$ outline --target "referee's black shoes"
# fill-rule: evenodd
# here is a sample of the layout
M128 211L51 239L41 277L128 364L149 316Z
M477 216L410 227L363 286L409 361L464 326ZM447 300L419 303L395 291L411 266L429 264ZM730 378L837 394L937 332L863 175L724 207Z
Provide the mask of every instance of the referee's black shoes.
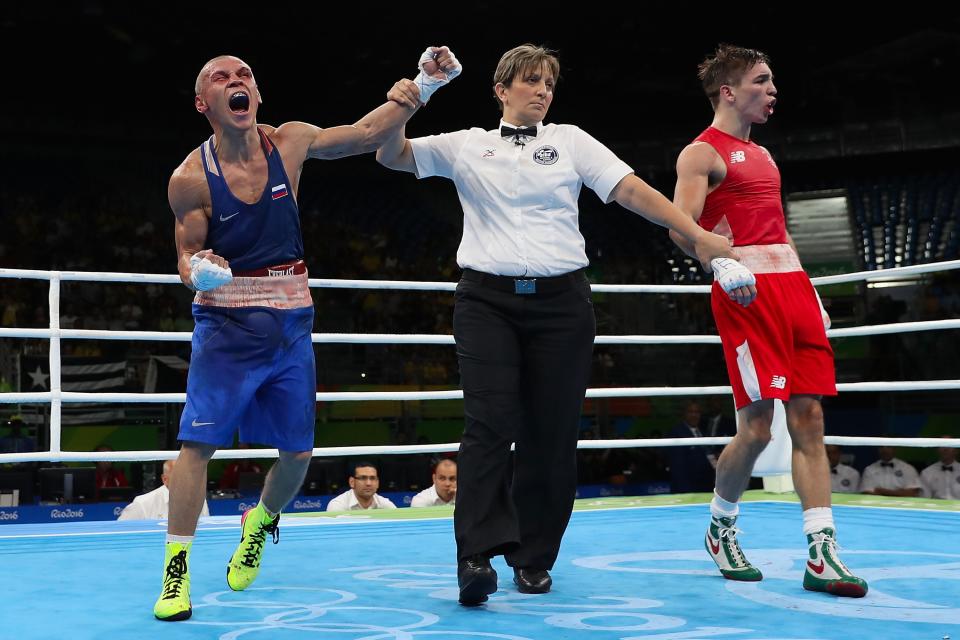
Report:
M543 594L550 591L552 584L552 579L547 570L531 568L514 568L514 581L518 588L519 592L530 594Z
M458 561L459 603L465 606L476 606L488 600L488 595L497 592L497 572L491 567L489 557L480 554Z

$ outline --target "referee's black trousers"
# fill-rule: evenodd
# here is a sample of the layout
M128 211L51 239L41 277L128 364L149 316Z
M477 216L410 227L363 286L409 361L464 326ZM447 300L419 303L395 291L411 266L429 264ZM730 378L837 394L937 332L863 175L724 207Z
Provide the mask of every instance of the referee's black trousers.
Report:
M458 457L458 489L454 521L459 560L477 554L504 555L510 566L551 569L558 555L561 540L571 514L576 490L576 448L582 404L589 378L596 325L589 284L582 271L538 282L538 293L518 295L502 286L507 279L466 271L457 288L454 315L454 332L465 402L465 426ZM510 478L510 444L516 442L512 482Z

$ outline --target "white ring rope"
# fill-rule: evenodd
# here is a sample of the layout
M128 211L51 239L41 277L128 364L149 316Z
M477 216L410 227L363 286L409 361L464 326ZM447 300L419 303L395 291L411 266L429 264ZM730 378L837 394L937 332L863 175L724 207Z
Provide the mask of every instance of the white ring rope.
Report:
M178 275L102 272L48 271L0 268L0 278L49 280L50 328L0 328L0 337L50 339L50 391L0 393L0 404L25 403L51 403L50 451L0 455L0 463L32 461L155 460L176 458L178 451L65 452L60 448L62 403L184 403L185 393L82 393L61 391L60 339L142 340L147 341L190 341L192 333L184 332L85 330L59 328L60 282L65 281L176 284L182 283ZM960 260L813 278L815 286L862 281L894 281L912 278L917 275L960 268ZM316 333L311 335L314 343L416 344L454 344L453 336L429 334L372 334ZM463 399L462 390L387 392L317 392L316 401L406 401ZM587 389L586 398L719 395L732 393L730 386L704 387L636 387ZM404 281L309 279L309 286L319 288L442 291L454 291L457 283ZM960 328L960 320L896 323L829 330L828 337L835 338ZM407 454L457 451L458 443L433 445L338 447L313 449L314 456ZM838 392L960 390L960 380L932 380L925 381L838 383ZM587 440L579 442L579 448L620 448L727 444L729 438L660 438L648 439ZM960 439L924 438L880 438L828 436L824 442L851 446L888 445L928 447L960 446ZM720 344L716 335L674 335L668 336L622 335L596 337L595 344ZM710 285L598 285L590 285L595 293L708 293ZM270 458L279 455L276 449L224 450L215 453L215 458Z
M190 342L192 332L62 329L58 330L37 328L0 328L0 337L24 338L51 338L58 335L61 339L92 339L146 341L171 341ZM312 342L327 344L343 343L366 344L437 344L450 345L455 344L453 336L448 334L386 334L364 333L312 333ZM831 338L878 335L951 329L960 328L960 319L921 321L872 325L828 330L827 335ZM720 336L712 335L600 335L595 337L595 344L630 344L634 345L671 344L720 344Z
M0 394L0 404L23 403L46 403L57 397L65 403L185 403L186 393L62 392L58 394L51 392L12 392ZM730 385L715 386L679 387L616 387L587 389L585 398L651 397L725 395L733 394ZM316 402L349 401L391 401L458 400L463 398L463 391L458 389L434 391L335 392L316 392ZM912 381L837 383L838 392L915 391L960 390L960 380L924 380Z
M33 462L76 462L106 460L113 461L149 461L175 459L180 452L175 450L83 452L38 452L7 454L0 454L0 463ZM384 445L370 446L319 447L313 449L312 456L320 457L402 455L457 452L460 445L456 443L395 446ZM696 438L670 438L583 440L578 441L578 449L611 449L686 446L720 446L730 442L732 437L700 437ZM825 436L824 443L846 446L908 446L921 448L960 447L960 438L912 438ZM276 459L279 454L278 449L219 449L212 456L216 459Z
M14 278L44 280L103 282L120 282L166 284L181 284L180 276L169 274L145 274L116 272L52 271L0 268L0 278ZM952 270L960 268L960 259L910 266L817 277L811 279L814 285L828 285L861 281L876 282L900 280L923 274ZM367 289L419 290L454 291L457 283L383 280L318 279L310 278L309 286L319 288ZM594 292L647 293L708 293L711 285L598 285L591 285Z

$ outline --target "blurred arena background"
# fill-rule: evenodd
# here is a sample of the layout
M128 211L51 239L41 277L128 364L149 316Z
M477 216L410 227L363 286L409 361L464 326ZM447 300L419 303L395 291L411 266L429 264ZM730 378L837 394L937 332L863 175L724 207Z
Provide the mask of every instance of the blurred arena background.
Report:
M780 92L776 115L753 133L781 166L789 224L811 276L883 269L960 258L960 113L954 77L960 64L960 18L955 11L912 5L905 16L864 9L767 6L696 11L669 3L631 8L594 2L570 15L551 3L528 7L482 2L458 8L326 6L279 2L247 7L176 4L125 4L90 0L62 6L43 2L6 7L0 20L5 85L0 122L0 268L174 273L173 219L166 202L166 182L173 168L209 135L206 121L193 110L193 82L200 65L215 54L232 53L251 63L264 97L260 122L307 121L323 126L351 123L381 101L395 79L414 76L416 56L429 44L450 44L464 65L463 77L413 118L407 130L412 137L472 126L493 127L499 119L489 85L500 52L525 41L557 48L563 71L548 121L576 123L612 148L646 180L671 196L676 154L709 123L710 111L695 75L697 63L721 41L767 50ZM438 180L426 186L377 166L372 156L306 164L299 203L311 277L454 281L462 213L452 185ZM698 284L708 282L659 229L584 192L580 213L594 283ZM443 345L317 344L319 391L429 390L459 387L454 349ZM457 442L462 425L462 402L324 402L318 409L316 446ZM189 354L188 342L71 341L63 344L64 381L103 391L183 391ZM62 288L62 328L191 331L190 291L174 286L66 282ZM957 271L821 288L835 327L956 318L960 308ZM452 297L447 293L316 289L316 332L451 333ZM834 339L839 382L957 379L960 344L951 332L928 332ZM829 435L956 436L960 431L960 396L952 392L849 394L824 402ZM726 378L719 345L599 346L590 387L725 385ZM64 411L63 448L74 451L175 449L179 406L162 404L70 406ZM598 334L713 334L715 330L705 296L597 294ZM583 408L582 439L666 436L680 420L690 397L590 399ZM669 492L669 452L655 449L581 450L583 496L592 490L629 495ZM0 338L0 391L47 391L47 340ZM48 327L47 282L0 279L0 323L4 327ZM0 404L0 438L16 436L39 451L48 448L49 405ZM385 457L380 491L407 494L430 485L430 455ZM346 480L345 460L317 460L303 492L321 498L338 492ZM156 485L160 473L152 461L121 465L135 494ZM703 419L733 416L728 397L702 397ZM848 448L846 460L861 469L877 458L873 447ZM921 469L936 458L932 449L909 449L898 454ZM35 462L4 470L29 474L41 501ZM211 466L211 491L219 490L220 461Z

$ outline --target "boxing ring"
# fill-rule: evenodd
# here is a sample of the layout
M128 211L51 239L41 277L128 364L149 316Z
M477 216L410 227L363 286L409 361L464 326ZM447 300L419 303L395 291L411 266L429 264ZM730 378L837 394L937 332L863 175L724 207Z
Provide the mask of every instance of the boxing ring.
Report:
M257 585L242 593L231 593L223 580L224 566L237 540L239 516L213 517L201 521L191 562L193 619L165 625L154 620L151 609L159 584L165 521L8 524L0 528L0 581L6 594L1 637L141 638L156 632L174 638L410 638L599 639L790 638L943 638L960 633L960 553L954 553L960 502L835 495L835 513L846 560L871 586L863 600L840 599L801 590L805 553L800 529L800 509L795 498L748 492L742 509L743 545L766 577L760 584L723 581L702 546L709 497L697 494L579 500L553 574L556 586L548 596L523 595L510 588L510 571L501 560L494 561L501 587L486 606L468 610L458 605L451 509L442 507L356 514L289 514L282 520L282 545L270 546ZM190 341L190 333L60 329L60 285L66 281L180 284L178 276L0 269L0 278L49 280L49 328L0 328L0 337L49 339L50 392L0 394L0 403L50 404L50 449L41 452L0 454L0 463L39 461L145 461L175 458L177 451L69 451L61 447L61 409L65 403L184 403L185 393L87 393L62 391L60 341L72 339ZM587 398L718 395L731 393L730 386L589 388ZM450 335L316 333L313 343L454 344ZM316 394L319 402L462 399L460 390ZM959 268L960 260L886 270L815 278L816 285L905 277ZM960 380L838 383L840 393L957 390ZM314 456L381 455L456 451L458 443L405 446L324 447L314 449ZM829 330L831 338L960 328L960 319L889 324ZM453 291L455 283L310 279L311 287ZM720 344L713 335L597 336L596 345ZM889 438L829 436L826 442L844 445L960 446L960 438ZM594 292L704 294L709 286L669 285L593 285ZM690 446L691 439L581 440L580 448ZM275 449L218 450L216 458L269 458L278 455ZM695 444L720 445L730 439L704 437Z

